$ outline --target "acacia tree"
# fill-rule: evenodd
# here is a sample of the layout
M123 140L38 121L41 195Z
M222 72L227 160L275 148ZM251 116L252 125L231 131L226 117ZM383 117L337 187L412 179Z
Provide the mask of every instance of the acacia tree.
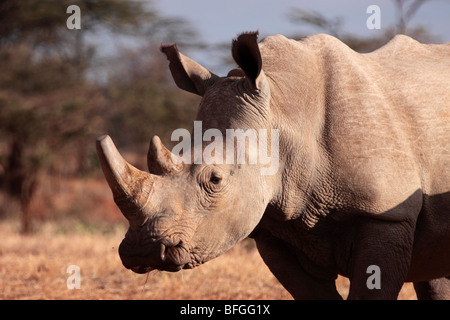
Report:
M18 199L23 213L22 232L31 232L31 221L30 203L40 182L41 173L55 164L54 158L62 157L61 166L67 166L73 158L81 158L93 143L93 136L97 135L105 124L105 110L110 104L103 85L90 80L89 73L96 58L95 43L88 44L87 39L97 32L103 31L142 38L150 32L168 32L173 20L161 17L149 6L148 1L94 0L51 1L31 0L26 1L4 0L0 4L0 189L14 199ZM67 7L74 4L81 8L81 30L68 30L66 26ZM176 20L179 25L182 20Z

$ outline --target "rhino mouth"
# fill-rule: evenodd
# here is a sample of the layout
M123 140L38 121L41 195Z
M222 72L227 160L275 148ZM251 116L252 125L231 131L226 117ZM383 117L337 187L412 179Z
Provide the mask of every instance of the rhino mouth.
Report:
M142 274L154 270L177 272L184 268L188 268L191 261L191 258L188 250L184 247L182 242L175 244L167 244L161 243L143 251L130 248L128 244L123 241L119 248L119 254L123 264L126 268L131 270L136 273Z

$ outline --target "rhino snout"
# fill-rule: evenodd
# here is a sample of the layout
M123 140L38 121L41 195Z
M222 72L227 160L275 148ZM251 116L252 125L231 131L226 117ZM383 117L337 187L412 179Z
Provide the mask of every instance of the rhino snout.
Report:
M183 241L176 241L162 240L143 247L129 241L126 237L119 246L119 254L123 264L126 268L138 273L146 273L152 270L171 271L173 272L178 271L185 267L190 261L190 255L188 250L184 246Z

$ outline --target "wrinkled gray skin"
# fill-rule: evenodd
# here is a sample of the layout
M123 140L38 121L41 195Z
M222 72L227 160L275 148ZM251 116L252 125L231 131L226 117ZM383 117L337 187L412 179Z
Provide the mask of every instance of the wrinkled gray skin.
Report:
M171 271L195 267L220 255L247 236L254 238L262 258L284 287L297 299L341 299L334 284L338 273L351 279L349 299L395 299L404 281L413 281L419 299L450 299L450 213L450 44L423 45L405 36L398 36L381 49L368 54L358 54L336 39L326 35L315 35L295 42L278 35L257 43L257 32L239 35L232 45L232 54L239 67L226 77L218 77L178 52L176 45L162 46L162 51L167 55L174 80L180 88L202 96L196 119L203 121L203 130L210 128L279 129L279 171L273 175L261 175L259 165L238 165L178 164L173 161L171 152L162 145L158 137L152 139L148 156L149 173L138 170L124 161L107 135L98 139L97 146L101 164L117 204L131 224L119 250L124 266L140 274L155 269ZM369 265L380 267L381 289L368 289Z

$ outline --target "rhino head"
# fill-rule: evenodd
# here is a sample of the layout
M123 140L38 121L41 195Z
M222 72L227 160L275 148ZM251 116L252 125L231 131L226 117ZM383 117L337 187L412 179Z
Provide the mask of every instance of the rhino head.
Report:
M149 173L139 170L126 162L117 150L108 135L97 139L97 151L104 174L113 194L115 202L129 222L129 228L119 248L119 254L125 267L137 273L145 273L154 269L169 271L177 271L183 268L193 268L222 254L251 233L258 224L275 192L277 174L261 174L261 164L235 161L196 161L196 148L200 148L201 154L218 139L202 139L201 144L192 140L191 148L178 155L168 150L157 136L152 138L147 156ZM182 89L202 96L196 120L202 123L202 134L212 129L225 135L228 129L254 130L259 137L257 129L273 129L270 112L270 86L262 68L262 62L257 40L257 33L244 33L232 42L232 55L240 68L230 71L227 77L218 77L179 52L175 44L162 46L161 50L168 57L170 69L176 84ZM244 159L248 159L255 150L245 147ZM235 147L232 155L235 160L239 151ZM222 151L228 152L225 145ZM221 154L217 148L216 155Z

